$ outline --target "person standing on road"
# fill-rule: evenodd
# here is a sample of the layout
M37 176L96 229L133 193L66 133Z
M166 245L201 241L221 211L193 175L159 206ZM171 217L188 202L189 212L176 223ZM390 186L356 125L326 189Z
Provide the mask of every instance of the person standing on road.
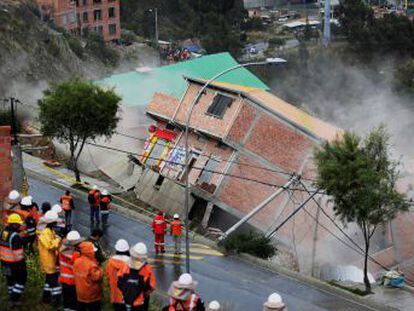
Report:
M0 240L0 257L2 272L7 281L9 300L11 307L15 307L21 304L20 300L27 280L27 269L24 254L22 237L19 235L19 231L23 223L23 221L18 214L14 213L9 215L7 220L8 224L1 233Z
M101 192L100 201L100 211L102 219L102 225L103 227L107 227L108 225L108 220L110 209L110 204L112 200L111 196L109 195L108 191L104 190Z
M60 199L60 202L65 214L66 231L70 231L72 226L72 210L75 210L74 201L70 191L68 189Z
M170 287L168 294L171 297L169 305L164 308L163 311L205 311L205 307L204 303L200 297L196 292L195 294L195 289L198 283L193 280L191 274L185 273L180 276L178 280L173 282Z
M118 282L118 275L121 270L128 265L130 258L129 249L129 245L127 241L123 239L119 239L115 245L115 255L111 256L108 261L107 266L107 273L108 281L110 289L110 301L115 311L126 311L126 308L123 302L123 298L122 293L119 289L117 284Z
M174 253L177 255L181 254L181 241L182 229L182 225L178 214L174 214L173 218L174 218L170 225L170 232L174 242Z
M287 307L285 305L282 300L281 296L277 293L272 293L268 298L266 302L264 303L263 307L263 311L288 311Z
M79 245L80 257L75 262L73 268L76 291L78 302L78 311L101 311L101 303L103 287L103 278L104 274L102 269L99 266L96 260L94 252L94 245L90 242L83 242Z
M130 257L129 264L121 269L119 273L118 286L122 294L127 311L149 311L150 294L155 290L156 284L156 280L151 265L146 262L147 258L147 246L143 243L138 243L130 249Z
M52 303L53 306L58 307L61 299L61 288L58 281L59 274L57 270L57 256L61 240L54 230L54 228L58 220L58 216L57 213L51 210L45 214L44 219L47 224L45 229L41 233L38 239L38 244L40 264L43 272L45 273L45 282L42 301L45 303Z
M90 220L91 228L94 228L95 222L96 220L96 224L99 228L100 220L100 210L99 212L100 204L100 192L97 186L95 185L94 185L88 194L88 200L90 207Z
M73 267L75 260L80 257L80 253L76 250L76 246L80 244L83 240L80 235L78 231L70 231L62 242L58 257L59 261L60 271L59 279L58 280L62 287L62 291L63 303L64 311L77 311L77 298L75 285L74 278Z
M152 228L154 235L154 240L155 252L158 253L160 252L163 253L165 252L165 244L164 237L166 233L167 229L167 223L163 215L163 211L158 211L158 215L154 217L152 224Z

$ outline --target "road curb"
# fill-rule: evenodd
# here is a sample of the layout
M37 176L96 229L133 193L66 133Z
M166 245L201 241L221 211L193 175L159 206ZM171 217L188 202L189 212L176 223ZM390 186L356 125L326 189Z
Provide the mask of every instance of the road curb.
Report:
M398 311L398 309L386 306L359 296L338 287L333 286L327 283L315 278L301 274L297 272L290 270L275 264L269 261L258 258L253 256L249 254L241 253L237 257L244 261L267 269L282 275L296 280L302 283L304 283L310 286L329 293L333 295L342 297L342 298L361 305L376 311Z

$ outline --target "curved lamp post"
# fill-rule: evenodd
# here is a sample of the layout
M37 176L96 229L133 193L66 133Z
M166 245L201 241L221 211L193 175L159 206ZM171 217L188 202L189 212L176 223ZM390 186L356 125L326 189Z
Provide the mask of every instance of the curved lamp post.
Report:
M189 238L189 199L190 195L189 172L189 150L188 146L189 126L190 120L195 106L199 101L201 97L204 92L215 80L224 75L230 72L240 68L252 66L257 66L270 64L280 64L288 62L284 59L278 58L269 58L264 61L256 62L251 62L243 64L238 64L223 71L217 74L207 81L199 91L194 99L191 104L189 108L185 125L185 160L186 158L185 168L185 229L186 263L186 270L188 274L190 271L190 260L189 255L190 251Z

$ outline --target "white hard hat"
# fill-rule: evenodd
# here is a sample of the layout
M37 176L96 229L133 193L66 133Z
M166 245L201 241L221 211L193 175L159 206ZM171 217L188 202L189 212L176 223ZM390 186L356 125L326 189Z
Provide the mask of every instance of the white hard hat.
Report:
M97 185L93 185L92 189L94 190L98 190L98 186Z
M124 239L120 239L116 242L115 246L115 250L120 252L124 252L128 251L130 247L129 246L128 242Z
M61 206L58 204L56 204L52 206L51 210L58 214L59 214L63 211Z
M271 308L280 308L285 306L280 295L277 293L272 293L268 298L268 299L264 304L264 306Z
M66 240L72 241L76 241L81 239L81 237L78 231L74 230L72 231L71 231L67 234L66 238L68 239Z
M181 285L185 285L186 286L192 284L193 282L192 276L188 273L185 273L180 276L178 281Z
M105 196L109 194L107 190L103 190L102 189L101 194Z
M57 221L58 219L58 215L55 211L49 210L44 216L44 221L47 223L52 223Z
M218 301L213 301L209 303L208 307L209 311L221 310L220 309L220 305Z
M23 197L20 203L21 205L26 206L32 206L32 201L30 197L26 196L27 197Z
M179 214L174 214L173 218L176 219L180 218L179 217Z
M130 253L131 257L138 258L145 258L147 255L147 248L145 244L141 242L135 245L130 249Z
M13 190L9 192L8 199L12 202L17 203L20 199L20 194L17 190Z
M32 200L33 202L33 197L30 195L28 195L28 199L29 197L31 201Z

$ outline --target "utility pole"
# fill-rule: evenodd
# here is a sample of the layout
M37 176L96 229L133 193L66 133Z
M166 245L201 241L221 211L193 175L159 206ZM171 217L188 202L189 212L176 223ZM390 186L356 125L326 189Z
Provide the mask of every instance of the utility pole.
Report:
M7 102L11 103L10 104L10 122L12 131L13 139L11 143L12 145L16 145L18 144L17 129L16 116L16 112L15 103L21 103L16 98L12 97L8 98L6 98L2 101Z
M323 39L323 44L326 48L327 47L329 43L331 38L330 25L330 17L331 11L330 0L325 0L324 11L324 20Z
M314 231L313 242L312 254L311 273L312 277L315 277L315 272L316 268L315 265L316 253L316 249L318 237L319 218L320 214L320 206L319 204L316 213L316 219Z
M155 39L154 38L156 46L158 47L159 39L158 21L158 8L153 8L155 9L149 9L149 12L154 12L154 19Z

